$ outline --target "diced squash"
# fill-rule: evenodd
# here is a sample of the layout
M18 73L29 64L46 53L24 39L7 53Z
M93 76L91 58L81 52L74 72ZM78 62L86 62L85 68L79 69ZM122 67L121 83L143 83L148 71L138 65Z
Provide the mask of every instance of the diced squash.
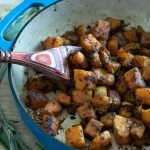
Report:
M111 113L106 113L105 115L101 117L101 122L103 123L104 127L108 127L109 128L113 127L114 120L116 113L114 112L109 112Z
M112 112L118 112L118 110L119 110L121 106L121 102L119 94L115 91L113 90L109 90L108 92L108 96L111 100L112 101L109 109L108 110Z
M56 36L52 37L49 37L43 42L43 46L45 50L57 47L62 46L64 42L62 37Z
M119 115L125 117L126 118L130 118L132 116L134 108L134 105L130 103L126 102L122 102L122 105L119 111Z
M96 87L94 91L94 96L98 95L107 96L107 90L106 86L98 86L100 87Z
M139 88L137 89L136 89L135 93L137 104L142 105L142 104L145 105L150 105L150 88Z
M48 133L52 135L55 135L58 130L58 129L60 125L60 123L58 119L54 117L46 115L44 115L42 119L42 128Z
M94 68L93 67L92 72L93 72L97 74L98 78L97 84L100 85L102 85L109 86L109 87L113 85L115 81L115 76L111 73L107 72L105 69L101 68L96 68L98 69Z
M97 75L94 73L90 71L81 70L77 69L74 69L74 74L75 88L78 90L84 90L89 91L87 90L92 90L96 87L97 79Z
M118 115L116 115L114 119L114 124L113 129L114 127L114 133L116 142L120 145L129 144L131 140L131 135L130 130L132 125L132 121L128 119Z
M87 34L89 35L86 35L80 38L80 44L81 46L84 50L86 54L88 54L93 50L95 50L99 52L101 47L101 45L97 39L93 36L91 34Z
M70 55L69 60L76 68L83 69L81 68L85 69L88 68L88 63L87 59L84 55L84 54L80 52L76 52L74 53L71 55Z
M83 105L77 108L78 115L79 115L82 120L85 120L96 119L97 117L93 107L90 103L84 103Z
M143 33L140 40L140 44L141 46L146 48L150 48L150 39L149 41L150 37L150 32L146 32L148 33Z
M142 113L142 120L145 125L150 129L150 109L145 109L147 110L143 110Z
M142 72L143 79L146 81L150 81L150 66L145 66L147 67L143 67Z
M116 56L118 52L119 48L119 45L117 40L113 39L109 41L108 40L108 44L107 47L110 52L111 56Z
M150 59L147 57L139 55L136 55L134 58L134 67L143 67L150 66Z
M80 106L85 103L88 102L90 102L92 99L92 91L85 91L77 90L73 90L72 92L72 96L73 102L76 106Z
M130 88L131 91L134 91L138 88L142 88L146 86L146 83L144 81L138 68L134 68L130 70L125 73L124 76L129 88Z
M108 63L110 60L110 52L106 49L102 51L99 53L99 54L101 62L104 64Z
M144 35L145 31L140 25L138 25L136 31L138 38L140 39L142 35L143 33Z
M143 123L141 122L137 122L132 126L131 131L132 137L135 139L141 139L142 138L145 131L145 127Z
M67 106L71 105L71 97L65 93L61 92L57 92L56 95L56 96L55 100L61 104L65 105L63 106Z
M126 50L127 51L132 54L137 54L139 51L139 45L136 43L130 43L124 46L124 47Z
M86 35L87 30L85 26L84 25L80 25L76 28L76 32L79 37L81 37L85 35Z
M84 134L93 139L94 138L99 135L103 127L103 124L97 120L93 119L91 119L88 123L84 130Z
M62 108L61 106L57 101L53 100L51 101L45 105L45 107L41 109L41 116L47 115L51 116L55 116L59 114L61 112Z
M134 55L129 53L130 52L127 52L124 48L120 48L117 54L117 59L118 57L119 61L123 67L130 68L132 66L133 66Z
M42 93L36 90L33 90L28 92L28 97L30 101L31 105L34 109L42 108L43 107L48 103L48 99L45 94Z
M145 56L150 57L150 49L145 48L141 47L143 48L140 48L140 54Z
M109 132L110 131L105 131L98 136L94 138L90 145L90 150L107 150L111 144L111 136Z
M111 24L111 30L113 30L113 31L120 28L121 26L121 21L113 18L107 18L106 21L109 21Z
M142 117L142 113L143 109L142 110L142 105L140 106L136 106L133 111L134 116L139 119L143 118Z
M127 102L128 102L135 105L136 103L135 93L131 91L129 91L125 93L124 97L124 101Z
M125 31L124 34L125 39L129 41L130 42L136 42L134 43L138 42L138 39L136 34L136 30L134 29L130 29L132 30Z
M81 125L77 125L79 126L74 126L71 128L67 129L65 133L66 139L66 144L73 147L77 148L81 148L85 147L85 141L83 133L83 130Z
M109 35L110 29L110 23L106 21L102 20L98 20L96 25L95 26L92 30L92 35L98 39L105 40L107 40Z

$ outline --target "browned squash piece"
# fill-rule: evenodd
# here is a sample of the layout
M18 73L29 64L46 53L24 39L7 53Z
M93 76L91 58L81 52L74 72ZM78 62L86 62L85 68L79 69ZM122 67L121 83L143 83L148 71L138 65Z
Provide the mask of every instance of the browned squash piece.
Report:
M98 39L105 40L107 40L109 35L110 29L110 23L106 21L102 20L98 20L95 26L92 30L92 35Z
M121 21L113 18L107 18L106 21L109 21L111 24L111 31L113 31L119 29L121 26Z
M65 93L63 92L57 92L56 95L55 100L61 104L65 105L63 106L67 106L71 105L71 97Z
M103 40L98 40L101 45L102 50L106 48L107 41Z
M134 91L138 88L142 88L146 86L146 83L144 81L138 68L134 68L130 70L124 74L124 76L129 88L130 88L131 91Z
M94 96L98 95L107 96L107 87L105 86L99 86L95 88L94 92Z
M28 97L30 101L32 108L36 109L44 107L48 102L48 99L45 94L42 93L36 90L33 90L28 92Z
M90 60L92 67L98 68L102 67L102 63L99 56L98 52L93 50L90 55Z
M142 104L145 105L150 105L150 88L137 88L135 92L135 93L137 104L142 105Z
M142 70L142 75L144 80L146 81L150 81L150 66L145 66L147 67L143 67Z
M96 119L97 117L93 107L90 103L84 103L82 106L78 107L77 111L81 119L84 120Z
M55 116L59 114L61 112L62 108L61 106L57 101L53 100L54 101L51 101L45 105L45 107L41 109L41 116L47 115L51 116Z
M29 79L26 84L27 90L30 90L28 91L33 90L37 90L45 93L50 92L55 90L55 86L53 80L46 76L36 76L32 78L29 78Z
M58 130L58 129L60 125L60 123L58 119L52 116L44 115L42 119L42 128L48 133L52 135L55 135Z
M98 78L97 84L100 85L110 86L108 87L112 86L113 86L113 85L115 81L115 76L111 73L107 72L105 69L101 68L96 68L98 69L94 68L93 67L92 72L94 72L98 77Z
M110 52L106 49L102 51L99 53L99 54L101 62L104 64L108 63L110 60Z
M79 37L81 37L85 35L86 35L87 30L85 26L84 25L80 25L76 28L76 32Z
M136 103L135 93L131 91L129 91L125 93L124 97L124 101L127 102L131 103L131 104L135 105Z
M136 42L134 43L138 42L138 39L136 34L136 30L134 29L130 29L132 30L125 31L124 34L125 39L131 43L132 42Z
M133 111L133 114L136 118L141 119L142 118L142 114L143 108L142 110L142 105L140 106L136 106Z
M113 40L108 41L107 49L109 50L112 56L116 56L118 52L119 48L119 45L117 40L115 39L111 39Z
M142 113L142 120L145 125L150 129L150 109L145 109L147 110L143 110Z
M119 76L116 81L115 85L115 89L118 93L122 95L123 94L127 92L128 88L128 86L125 80L124 76Z
M120 48L117 54L117 57L119 61L123 67L130 68L132 66L133 66L134 55L129 53L130 52L127 52L124 48Z
M76 68L83 69L81 68L85 69L88 68L88 63L87 59L84 55L84 54L80 52L76 52L74 53L71 55L70 55L69 60Z
M145 127L143 123L141 122L136 122L132 127L131 129L131 133L132 137L136 140L137 139L141 139L142 138L145 131Z
M78 90L85 90L87 91L92 90L96 87L97 79L97 74L90 71L81 70L77 69L74 69L74 74L75 88Z
M135 55L136 54L139 52L139 45L136 43L130 43L124 46L124 47L126 50L127 51L130 53Z
M136 29L136 32L139 39L141 38L142 34L146 33L145 32L145 31L139 24Z
M143 33L141 37L140 42L141 47L150 48L150 32L146 32L148 33Z
M128 102L122 102L122 105L119 111L119 115L125 117L125 118L129 118L133 115L134 105Z
M85 147L85 141L83 133L83 130L81 125L77 125L79 126L74 126L71 128L67 129L65 133L66 139L66 144L72 147L78 148L82 148Z
M57 47L62 46L64 42L63 38L58 36L53 36L55 37L48 37L43 43L44 50L45 48L46 50L49 49Z
M73 102L76 106L80 106L85 103L88 102L90 102L92 99L92 91L85 91L77 90L73 90L72 93L72 98Z
M132 125L132 121L124 117L117 115L116 115L114 119L114 127L113 125L114 130L114 134L116 142L120 145L122 145L129 144L131 140L131 135L130 130Z
M109 128L113 127L114 120L116 113L114 112L109 112L111 113L107 113L101 117L101 122L103 123L104 127L108 127Z
M150 57L150 49L145 48L141 48L140 50L140 54L145 56Z
M111 144L111 136L109 132L110 131L104 131L104 132L94 138L90 145L90 150L107 150Z
M103 124L97 120L93 119L91 119L88 123L84 130L84 134L93 139L94 138L99 135L103 127Z
M80 38L80 44L81 46L84 50L86 54L88 54L93 50L95 50L99 52L101 47L101 44L99 42L93 35L89 34L87 35L86 35Z
M136 55L134 58L134 67L141 67L150 66L150 59L147 57L139 55Z
M121 99L119 95L116 91L112 90L108 90L108 96L111 100L112 102L109 109L108 110L112 112L118 112L119 108L120 110L121 104Z

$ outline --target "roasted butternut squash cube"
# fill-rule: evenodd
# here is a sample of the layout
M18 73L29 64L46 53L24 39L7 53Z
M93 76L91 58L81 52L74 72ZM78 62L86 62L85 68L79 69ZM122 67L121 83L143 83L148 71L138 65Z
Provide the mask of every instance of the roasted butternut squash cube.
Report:
M65 93L59 91L59 92L56 93L56 95L55 100L61 104L65 105L63 106L67 106L71 105L71 97Z
M145 66L147 67L143 67L142 70L142 75L144 80L146 81L150 81L150 66Z
M104 127L111 128L112 126L113 128L114 120L116 113L114 112L109 112L111 113L107 113L101 117L101 122L103 123Z
M101 45L97 39L93 36L91 34L87 34L89 35L86 35L80 38L80 44L81 46L84 50L86 54L88 54L93 50L95 50L99 52L101 47Z
M66 139L66 144L72 147L79 148L84 148L85 146L85 142L82 126L80 125L76 126L72 126L74 127L67 129L65 133Z
M105 40L107 40L109 35L110 29L110 23L106 21L102 20L98 20L95 26L92 30L92 35L98 39Z
M150 116L149 118L150 114L150 109L145 109L147 110L143 110L142 113L142 120L145 125L150 129Z
M124 97L124 101L127 102L131 103L131 104L135 105L136 103L135 93L131 91L129 91L125 93Z
M77 108L78 115L79 115L82 120L85 120L96 119L97 117L93 107L90 103L84 103L83 105Z
M76 28L76 32L79 37L81 37L85 35L86 35L87 30L85 26L84 25L80 25Z
M56 118L52 116L44 115L42 119L42 128L48 133L52 135L55 135L58 130L60 125L60 121Z
M97 85L102 85L109 86L109 87L114 85L115 80L115 76L111 73L107 72L105 69L101 68L94 68L93 67L92 72L94 72L98 77Z
M131 131L132 137L135 139L141 139L142 138L145 131L145 127L143 123L141 122L137 122L132 126Z
M117 115L116 115L114 119L114 124L113 126L114 130L114 134L116 142L120 145L129 144L131 140L131 135L130 130L132 126L132 121L124 117Z
M43 107L48 103L48 99L45 94L42 93L36 90L33 90L28 92L28 97L30 101L31 105L34 109L42 108Z
M111 136L109 132L110 131L104 131L104 132L94 138L90 145L90 149L93 150L107 150L111 144Z
M128 52L135 55L136 54L139 52L139 45L136 43L130 43L124 46L124 47L126 50Z
M139 106L136 106L133 111L133 115L137 118L141 120L142 116L142 110L143 112L142 105Z
M127 52L124 48L120 48L117 54L117 57L119 61L123 67L130 68L132 66L133 66L134 55L129 53L130 52Z
M43 46L45 50L57 47L62 46L64 42L62 37L56 36L52 37L49 37L43 42Z
M99 55L97 51L92 51L90 55L90 61L92 66L96 68L98 68L102 67L102 63L100 59Z
M147 57L139 55L136 55L134 58L134 67L143 67L150 66L150 59Z
M138 68L134 68L130 70L125 73L124 76L129 88L130 88L131 91L134 91L138 88L142 88L146 86L146 83L144 81Z
M107 90L106 86L98 86L100 87L96 87L94 91L94 96L98 95L107 96Z
M94 73L90 71L81 70L77 69L74 69L74 74L75 88L78 90L83 90L87 91L92 90L96 87L97 79L97 75Z
M150 32L146 32L148 33L143 33L141 36L140 43L141 47L150 48L150 39L149 41L150 37Z
M73 102L76 106L80 106L85 103L88 102L90 102L92 99L92 91L85 91L77 90L73 90L72 93L72 98Z
M146 33L145 32L145 31L139 24L136 29L136 32L139 39L141 38L142 34Z
M117 40L115 39L111 39L113 40L108 41L108 43L107 47L110 52L112 56L116 56L118 52L119 48L119 44Z
M112 112L118 112L119 108L120 110L121 104L121 100L119 95L116 91L112 90L108 90L108 96L111 100L111 104L108 110Z
M108 63L110 60L110 52L106 49L102 51L99 53L99 54L101 62L104 64Z
M135 93L137 104L142 105L150 105L150 88L137 88L135 92Z
M51 101L45 105L45 107L41 109L41 115L44 116L44 115L55 116L59 114L61 112L62 108L61 106L57 101L53 100Z
M84 130L84 134L93 139L94 138L99 135L103 127L103 124L97 120L93 119L91 119L88 123Z
M138 42L138 38L136 32L136 30L135 29L131 29L131 30L126 31L123 33L126 40L131 43L132 42L136 42L134 43Z
M111 31L113 31L119 29L121 26L121 21L113 18L108 18L105 20L111 23Z
M84 54L80 52L76 52L74 53L71 55L70 55L69 59L70 61L75 67L81 69L79 68L83 69L81 68L85 69L88 68L88 63L87 59L84 55Z

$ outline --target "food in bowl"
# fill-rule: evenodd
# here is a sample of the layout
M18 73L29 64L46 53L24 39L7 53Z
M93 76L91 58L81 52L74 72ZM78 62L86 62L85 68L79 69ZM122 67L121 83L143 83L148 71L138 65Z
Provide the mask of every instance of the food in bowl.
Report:
M150 33L146 32L139 24L136 28L126 30L123 21L112 18L108 18L104 20L98 20L94 26L85 27L84 25L80 25L73 31L69 31L61 36L49 37L43 41L44 50L64 45L72 45L82 47L82 50L71 54L68 59L70 66L71 73L73 77L74 87L69 87L57 81L55 81L41 74L29 79L26 85L28 91L27 98L25 102L31 116L36 122L40 124L45 131L59 139L63 136L64 142L68 145L80 149L88 148L92 150L101 150L110 149L112 138L112 129L117 145L124 145L133 143L137 146L142 146L150 142L150 136L149 132L150 126L150 107L150 87L148 89L150 77L150 49L150 40L149 42ZM68 118L68 113L71 119L68 125L63 129L63 124ZM55 91L55 95L49 99L46 94L52 91Z

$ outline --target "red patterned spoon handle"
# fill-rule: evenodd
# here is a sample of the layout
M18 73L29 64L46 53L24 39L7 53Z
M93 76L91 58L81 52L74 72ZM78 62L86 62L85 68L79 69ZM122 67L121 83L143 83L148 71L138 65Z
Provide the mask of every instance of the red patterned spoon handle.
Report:
M67 84L72 84L72 82L70 76L69 68L67 60L68 56L73 52L82 50L81 49L80 47L70 46L59 46L61 47L54 48L52 49L39 52L21 53L8 52L4 51L0 51L0 62L5 62L7 63L16 64L28 67L41 72L49 76L54 79L62 81Z

